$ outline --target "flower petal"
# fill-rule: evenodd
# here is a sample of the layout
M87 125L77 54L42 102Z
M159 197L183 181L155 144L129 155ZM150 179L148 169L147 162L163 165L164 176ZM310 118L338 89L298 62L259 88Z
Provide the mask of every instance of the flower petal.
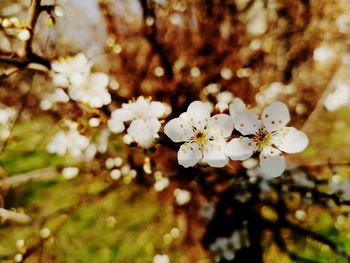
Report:
M277 101L266 107L262 113L261 117L263 126L264 129L268 131L275 131L285 126L289 122L290 118L289 111L287 107L284 103Z
M252 139L248 138L240 137L242 138L236 138L232 140L227 144L226 149L226 155L230 157L233 160L245 160L251 157L256 149L257 145Z
M209 120L210 116L210 111L206 105L200 101L193 101L188 107L186 114L186 116L192 124L194 126L198 129L200 130L204 129L204 128Z
M217 114L210 118L210 119L206 127L207 133L211 136L220 137L224 137L224 138L228 137L232 134L233 128L233 121L231 117L229 115L225 114Z
M154 144L155 140L152 130L145 121L137 119L133 121L132 121L127 131L129 135L131 135L138 144L143 148L149 148Z
M91 77L91 85L94 86L99 89L103 89L106 88L109 82L109 76L104 73L99 72L94 74Z
M122 109L117 109L113 111L111 115L112 119L116 119L125 122L125 121L129 121L133 119L134 119L134 115L129 110L121 108Z
M231 117L235 118L235 117L238 113L240 111L246 108L245 104L244 103L241 99L237 98L236 98L230 103L229 108L229 110Z
M202 153L199 149L197 144L191 143L184 143L180 148L177 156L179 164L185 167L186 168L193 166L202 158Z
M125 128L124 123L120 120L115 118L111 118L108 122L108 127L111 132L115 133L119 133L123 132Z
M193 135L193 132L192 127L188 121L182 118L176 118L171 120L166 124L164 128L164 132L173 142L177 142L186 141Z
M278 149L287 153L297 153L303 151L307 146L309 142L309 140L305 133L296 129L292 127L284 127L286 128L281 128L273 137L273 141L276 146Z
M159 131L161 127L161 123L158 119L153 117L154 118L151 118L145 121L150 130L150 131L156 139L157 138L159 137L158 135L158 131Z
M235 124L235 129L239 130L238 131L244 135L247 135L254 134L258 131L260 126L260 122L258 118L258 114L255 112L251 110L243 109L237 113L234 120Z
M226 142L223 138L219 140L210 141L205 145L203 153L204 154L203 158L205 162L207 162L210 166L219 168L224 166L228 163L229 159L225 154Z
M150 104L151 112L152 110L152 115L157 118L163 117L165 114L166 108L164 104L158 101L152 101Z
M265 149L260 153L259 157L260 161L260 165L265 176L267 178L271 179L279 176L282 174L286 167L285 160L283 156L281 155L280 151L274 148L270 147L265 147Z

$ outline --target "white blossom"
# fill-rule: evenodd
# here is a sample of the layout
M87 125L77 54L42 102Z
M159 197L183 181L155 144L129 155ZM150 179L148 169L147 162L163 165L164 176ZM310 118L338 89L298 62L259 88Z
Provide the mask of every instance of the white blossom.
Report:
M52 62L51 65L53 73L53 76L52 76L55 86L65 87L69 87L71 85L80 85L85 82L89 75L92 64L87 59L84 54L79 53L73 57L61 58Z
M187 204L191 199L191 192L182 189L176 188L173 193L174 195L176 204L181 206Z
M65 167L64 169L63 167L62 173L64 178L69 180L70 179L71 179L77 176L79 172L79 168L75 167Z
M328 185L330 194L335 194L339 196L342 199L347 201L350 200L350 181L343 180L340 175L334 175L329 181Z
M89 75L81 84L73 85L69 86L68 93L71 99L80 102L88 104L92 108L99 108L110 103L111 103L111 97L109 93L107 88L109 81L109 79L107 75L103 73L96 73Z
M17 112L13 109L8 107L1 107L0 110L0 125L8 125L8 122L15 117L16 113Z
M234 139L229 142L226 149L226 154L233 160L245 160L249 158L256 152L260 152L259 158L261 167L263 172L267 177L272 178L280 176L286 168L285 161L282 152L291 153L295 153L303 151L308 146L308 137L302 132L292 127L286 126L290 119L289 112L287 106L281 102L275 102L265 108L260 116L253 110L244 109L238 112L235 117L235 127L243 136Z
M68 131L61 130L56 133L51 140L47 147L48 153L55 153L61 156L68 154L74 157L81 157L86 149L88 148L89 144L89 139L85 136L81 135L77 130L73 129L69 129Z
M328 94L324 101L324 105L328 111L335 111L344 106L349 105L350 105L350 86L349 84L344 82L340 82L339 84L338 82L334 90Z
M10 121L14 119L16 115L16 110L8 107L2 106L0 106L0 142L1 140L5 140L11 135L10 128Z
M186 112L181 114L178 118L173 119L167 123L164 129L165 134L174 142L184 142L179 149L177 157L179 164L187 168L196 164L201 160L209 165L213 167L224 167L228 162L228 158L225 154L226 139L231 135L233 128L233 120L229 115L223 114L218 114L210 117L210 112L203 102L195 101L190 104Z
M218 93L216 96L217 101L218 101L215 107L219 112L223 112L229 108L229 104L230 104L234 97L234 95L229 91L225 91Z
M59 88L55 88L53 92L45 96L45 98L40 101L40 108L43 110L47 110L51 108L55 103L66 103L69 101L69 97L63 89Z
M153 263L170 263L169 257L166 255L156 254L158 255L155 255L153 259Z
M119 133L125 130L124 122L131 122L127 132L140 146L144 148L148 148L152 146L155 142L155 138L159 138L158 132L161 126L159 119L160 118L166 115L166 108L165 104L157 101L153 101L147 100L141 95L137 100L128 103L124 103L120 109L117 109L112 112L111 118L108 122L108 126L110 130L114 133Z

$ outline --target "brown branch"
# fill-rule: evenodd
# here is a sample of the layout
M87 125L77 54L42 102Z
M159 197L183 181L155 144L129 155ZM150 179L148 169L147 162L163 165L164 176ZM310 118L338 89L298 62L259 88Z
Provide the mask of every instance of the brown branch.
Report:
M53 167L48 167L50 168L46 168L40 169L26 173L11 176L7 178L0 180L0 188L3 189L14 188L22 185L29 182L45 180L56 178L59 176L57 169Z
M35 29L37 22L41 12L46 10L46 8L42 8L41 4L41 0L32 0L31 5L28 12L27 19L27 29L30 34L29 39L24 42L24 48L23 55L20 55L14 52L8 52L0 51L0 61L7 63L12 64L18 67L27 67L31 63L35 63L40 64L44 66L50 70L50 61L34 53L32 49L32 45L34 37Z
M144 26L144 33L146 38L150 44L154 53L158 53L162 65L164 69L166 75L169 80L173 80L173 75L172 64L168 57L167 52L164 48L164 46L158 41L157 36L156 16L155 13L154 6L153 4L149 4L149 1L145 0L140 0L140 3L142 7L143 12ZM149 27L146 23L146 19L148 18L152 18L154 20L153 24Z

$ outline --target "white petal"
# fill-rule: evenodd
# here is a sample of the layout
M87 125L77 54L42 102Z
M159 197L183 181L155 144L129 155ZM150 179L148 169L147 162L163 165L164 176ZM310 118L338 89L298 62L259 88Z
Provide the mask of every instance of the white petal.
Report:
M243 109L237 113L234 120L235 124L235 129L237 130L244 135L247 135L254 134L258 131L260 126L260 122L258 118L258 114L255 112L251 110Z
M184 143L180 148L177 155L179 164L185 167L186 168L192 166L194 166L202 157L202 153L199 149L197 144L191 143Z
M131 135L134 139L142 148L146 148L146 149L150 147L154 144L155 140L152 131L145 121L137 119L133 121L132 121L127 131L129 135Z
M123 131L124 131L125 127L123 122L118 119L114 118L113 118L108 121L108 127L111 132L115 133L119 133Z
M285 160L283 156L281 156L280 151L271 147L266 147L263 152L260 153L259 157L260 161L260 165L264 174L267 178L274 178L279 176L282 174L286 167Z
M158 101L153 101L150 103L150 107L153 114L151 114L155 117L159 118L165 115L165 113L166 109L164 104Z
M186 113L186 118L190 119L189 120L197 129L202 130L205 126L209 120L210 116L210 112L208 108L205 104L200 101L193 101L189 106Z
M233 121L231 117L229 115L225 114L217 114L210 118L206 128L207 131L210 136L221 137L225 138L230 136L232 134L233 128Z
M81 69L87 66L88 65L88 61L87 59L83 53L79 53L77 54L72 58L71 63L72 68L79 69Z
M121 108L122 109L117 109L113 111L111 115L112 119L116 119L124 122L125 121L129 121L133 119L134 117L134 116L129 110Z
M186 141L193 135L193 132L192 127L188 121L183 119L184 118L176 118L171 120L166 124L164 128L164 132L173 142L177 142Z
M265 127L265 130L270 131L275 131L283 127L289 122L290 118L289 111L287 107L284 103L277 101L266 107L262 113L261 117L263 126Z
M98 87L98 88L103 89L108 85L109 79L108 75L107 75L103 73L96 73L91 76L91 85Z
M236 114L240 111L246 108L245 104L244 103L241 99L237 98L236 98L230 103L229 108L230 115L234 118L235 118Z
M249 138L240 137L242 138L236 138L232 140L227 144L226 149L226 155L228 156L233 160L245 160L251 157L252 156L254 151L255 151L257 147L256 143L251 139Z
M160 131L161 126L161 122L156 118L151 118L145 121L153 136L154 137L159 137L158 134L159 129Z
M303 151L307 146L309 142L308 138L305 133L296 129L292 127L286 127L280 129L277 134L273 136L273 141L276 146L282 151L286 152L287 153L297 153Z
M69 75L69 79L70 83L74 86L79 87L83 85L87 82L90 81L87 74L83 74L80 72L74 72Z
M52 75L53 82L55 86L64 87L68 87L69 85L69 81L66 75L60 74L53 74L53 77Z
M205 145L204 150L204 154L203 158L205 162L207 162L209 166L215 167L219 167L217 168L223 167L227 164L229 160L225 153L226 143L227 142L223 139L219 140L210 141Z

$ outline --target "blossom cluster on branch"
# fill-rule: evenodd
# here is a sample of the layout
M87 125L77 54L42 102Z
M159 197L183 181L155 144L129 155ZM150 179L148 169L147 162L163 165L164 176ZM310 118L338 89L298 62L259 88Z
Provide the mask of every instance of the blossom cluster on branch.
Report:
M241 99L233 97L231 93L221 95L219 101L219 109L223 112L229 107L229 114L223 113L211 114L212 109L206 104L200 101L194 101L188 106L187 110L178 117L167 122L163 128L164 132L174 144L182 143L177 154L178 163L185 167L190 167L200 163L219 168L229 164L229 159L236 160L246 160L259 151L260 165L264 175L268 178L273 178L281 175L286 167L285 161L282 152L289 153L297 153L303 151L308 146L308 139L305 133L294 128L286 126L290 120L288 108L284 103L277 101L266 107L261 114L257 114L253 109L248 109ZM111 103L111 97L107 90L108 76L103 73L91 73L92 65L84 55L80 53L72 58L61 59L52 63L53 81L56 86L68 89L68 94L71 99L87 105L92 108L100 108ZM135 100L123 103L121 108L113 110L108 121L108 127L112 133L122 133L125 129L125 123L129 124L127 134L141 147L147 149L155 145L159 136L159 132L162 128L161 120L166 118L171 112L170 106L159 101L152 101L141 96ZM49 152L66 153L63 132L54 137L54 142L49 145ZM78 143L72 153L79 152L79 148L86 148L88 144L84 139L84 144ZM70 140L76 143L81 141L78 134ZM59 149L54 148L55 144L59 145ZM70 131L72 135L78 131ZM54 143L60 139L61 143Z

